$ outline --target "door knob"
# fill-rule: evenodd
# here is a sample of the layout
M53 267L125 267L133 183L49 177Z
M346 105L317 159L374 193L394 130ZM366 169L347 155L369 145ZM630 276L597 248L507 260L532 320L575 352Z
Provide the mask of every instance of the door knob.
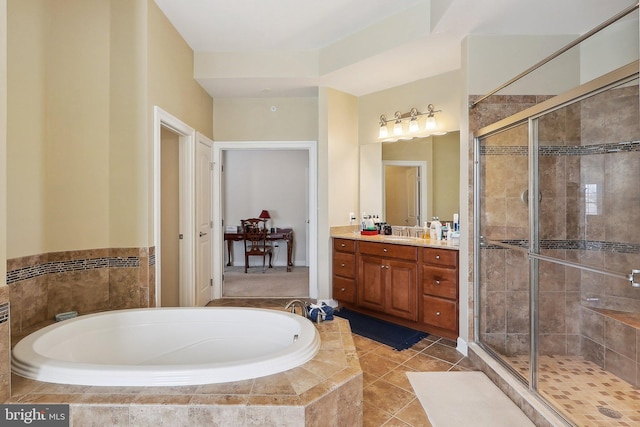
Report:
M199 232L199 237L203 237L204 236L208 234L205 232Z

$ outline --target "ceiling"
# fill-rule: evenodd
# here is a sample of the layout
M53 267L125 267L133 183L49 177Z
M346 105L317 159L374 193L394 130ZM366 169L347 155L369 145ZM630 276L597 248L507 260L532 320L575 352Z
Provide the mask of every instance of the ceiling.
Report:
M300 0L154 0L195 53L195 79L214 97L256 97L307 96L315 94L317 86L328 86L356 96L364 95L458 69L461 65L461 42L469 34L525 34L530 35L583 34L622 10L638 3L634 0L348 0L304 1Z

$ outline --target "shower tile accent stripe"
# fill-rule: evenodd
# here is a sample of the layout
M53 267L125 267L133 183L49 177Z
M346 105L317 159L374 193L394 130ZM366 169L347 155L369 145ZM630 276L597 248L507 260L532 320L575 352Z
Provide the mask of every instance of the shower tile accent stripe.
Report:
M634 243L603 241L571 240L540 240L540 249L547 250L584 250L600 252L615 253L640 254L640 244ZM501 240L500 243L507 245L524 249L528 249L529 245L529 240ZM491 244L484 244L481 249L509 249L502 246Z
M555 145L541 145L538 150L540 156L578 156L595 155L626 152L640 152L640 140L629 141L586 145L557 146ZM502 156L506 155L513 156L527 156L529 151L527 146L487 146L481 145L480 150L480 156Z

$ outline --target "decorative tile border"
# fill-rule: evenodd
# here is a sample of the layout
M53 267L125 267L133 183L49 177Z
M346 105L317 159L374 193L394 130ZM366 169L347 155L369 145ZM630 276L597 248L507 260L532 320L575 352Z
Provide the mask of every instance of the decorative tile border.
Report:
M640 254L640 244L633 243L602 241L574 240L541 240L539 248L547 250L584 250L600 252L635 254ZM501 240L500 243L528 250L529 246L529 240ZM508 249L502 246L489 244L481 246L481 249Z
M105 268L136 268L140 267L140 257L104 257L100 258L47 262L18 269L7 272L6 281L7 285L23 280L35 278L44 275L49 274Z
M576 146L578 145L564 146L547 145L538 147L540 156L581 156L605 154L624 152L636 152L640 151L640 140L628 141ZM504 155L517 156L528 156L528 146L488 146L480 145L480 156L500 156Z
M4 302L6 303L0 304L0 324L7 322L9 319L9 302Z

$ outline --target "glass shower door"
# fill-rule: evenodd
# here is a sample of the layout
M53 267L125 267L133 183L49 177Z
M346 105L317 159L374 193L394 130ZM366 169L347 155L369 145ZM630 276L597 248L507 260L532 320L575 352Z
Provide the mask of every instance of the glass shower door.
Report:
M480 311L479 340L485 348L492 352L524 382L528 383L530 375L531 334L529 261L527 254L530 239L528 197L529 168L528 163L528 122L523 123L480 139L478 147L478 169L479 193L478 197L480 246L479 253L479 299L478 306Z
M533 119L536 137L537 177L540 194L537 216L537 299L538 312L536 357L538 364L536 389L552 404L578 425L608 425L612 422L631 425L640 421L633 416L640 378L640 288L633 287L629 279L632 270L640 268L640 120L638 80L634 79L611 87Z

